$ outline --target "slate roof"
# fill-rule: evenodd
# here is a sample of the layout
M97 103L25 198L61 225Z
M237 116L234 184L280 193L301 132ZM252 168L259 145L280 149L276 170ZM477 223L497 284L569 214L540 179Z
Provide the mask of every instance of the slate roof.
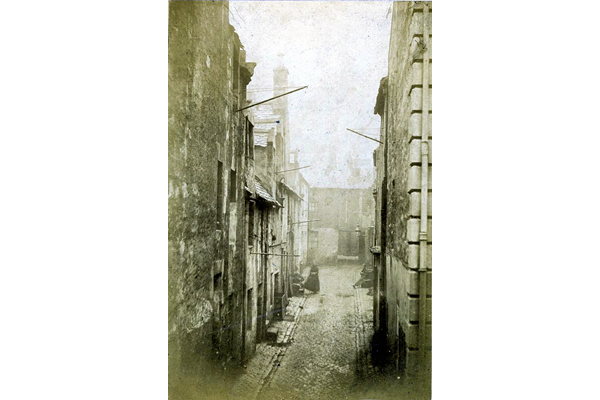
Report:
M303 199L296 191L289 186L284 183L285 182L280 182L280 183L286 190L290 192L298 198L301 199Z
M269 202L277 205L280 207L282 207L280 203L268 193L268 192L257 180L256 183L256 192L258 196Z

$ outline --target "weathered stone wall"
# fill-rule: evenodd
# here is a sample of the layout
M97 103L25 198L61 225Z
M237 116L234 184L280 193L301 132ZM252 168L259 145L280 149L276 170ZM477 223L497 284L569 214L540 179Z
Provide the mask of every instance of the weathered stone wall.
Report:
M244 275L246 271L248 207L245 188L248 184L248 170L253 176L253 162L246 157L247 141L252 141L246 114L237 111L246 98L246 87L253 73L254 64L246 62L239 38L229 23L228 2L169 2L169 11L169 268L169 376L173 378L194 371L208 377L208 372L229 362L242 362L244 345L243 319L247 310L257 311L246 304Z
M380 115L380 140L382 143L374 151L373 155L375 171L375 179L373 192L375 197L374 236L372 245L373 257L373 271L374 287L373 294L374 326L375 336L378 342L383 341L379 338L385 338L387 327L385 319L386 315L385 266L385 257L382 258L382 253L385 248L386 231L385 228L387 224L386 218L387 192L387 186L385 177L386 171L386 147L385 147L387 131L386 132L387 120L387 83L388 79L387 76L381 79L376 103L374 113ZM381 357L381 354L387 354L387 351L383 351L376 356Z
M213 274L216 260L220 258L217 246L217 169L218 135L227 130L227 119L224 113L227 102L226 54L223 50L229 33L228 10L226 3L169 2L169 236L169 370L174 374L194 363L192 359L207 359L211 348L213 323Z
M419 320L419 270L421 179L422 160L421 156L422 118L428 118L428 136L431 144L431 14L428 4L424 14L423 2L394 2L388 66L388 75L385 114L385 139L387 155L378 154L377 162L387 164L378 166L378 191L387 192L386 204L377 204L380 208L385 206L387 222L384 226L378 226L384 237L383 274L382 288L385 293L382 299L386 304L383 321L389 348L398 362L398 367L412 374L430 370L431 342L431 160L429 157L428 184L429 200L428 204L427 251L427 321L424 344L428 361L423 366L419 360L419 324L424 322ZM429 61L427 87L423 87L423 77L424 59ZM423 90L429 90L427 105L423 101ZM427 39L423 39L424 32L428 32Z

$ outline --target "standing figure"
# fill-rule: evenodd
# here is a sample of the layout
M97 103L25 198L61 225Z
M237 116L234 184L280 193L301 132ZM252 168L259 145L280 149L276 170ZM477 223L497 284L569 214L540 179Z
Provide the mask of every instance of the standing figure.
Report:
M363 287L367 288L371 288L373 284L373 269L366 266L368 265L364 264L362 266L363 268L361 272L361 276L359 280L352 286L355 288L359 288Z
M304 288L316 293L320 292L319 270L316 264L313 264L310 270L309 276L307 278L303 285Z

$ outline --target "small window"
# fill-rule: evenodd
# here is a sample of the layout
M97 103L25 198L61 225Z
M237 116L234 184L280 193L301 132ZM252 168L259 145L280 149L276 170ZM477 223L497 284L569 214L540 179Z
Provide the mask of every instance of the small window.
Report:
M217 273L219 274L214 275L213 280L213 286L215 291L221 290L222 289L221 285L222 281L222 273Z
M229 201L231 202L235 202L237 201L236 196L236 184L237 186L236 172L233 170L230 171L229 193Z
M247 293L247 309L246 326L247 330L252 330L253 321L253 316L252 312L253 308L253 289L249 289Z
M273 284L274 292L280 292L280 278L279 273L275 273L274 276L274 280Z
M213 294L214 292L213 300L221 304L223 300L222 295L223 297L222 282L222 273L219 273L213 276Z
M250 202L248 213L248 225L247 237L249 247L254 245L254 204Z
M221 229L223 216L223 163L219 161L218 163L217 176L217 229Z
M250 159L254 159L254 145L253 126L252 124L246 116L245 132L246 138L246 157Z

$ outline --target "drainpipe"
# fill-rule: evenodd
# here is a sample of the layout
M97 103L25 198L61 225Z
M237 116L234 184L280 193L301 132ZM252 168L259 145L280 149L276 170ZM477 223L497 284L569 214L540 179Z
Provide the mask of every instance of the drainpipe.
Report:
M429 44L429 34L426 23L429 11L428 3L424 3L423 8L423 36L422 41L424 48L422 67L423 69L422 76L423 80L422 85L422 103L421 164L422 173L421 182L421 207L419 240L420 244L419 288L419 344L421 367L424 368L426 364L426 342L425 338L426 334L427 312L426 301L427 279L427 253L428 231L428 204L429 200L428 195L429 145L428 129L429 115L429 60L427 56L427 51Z

